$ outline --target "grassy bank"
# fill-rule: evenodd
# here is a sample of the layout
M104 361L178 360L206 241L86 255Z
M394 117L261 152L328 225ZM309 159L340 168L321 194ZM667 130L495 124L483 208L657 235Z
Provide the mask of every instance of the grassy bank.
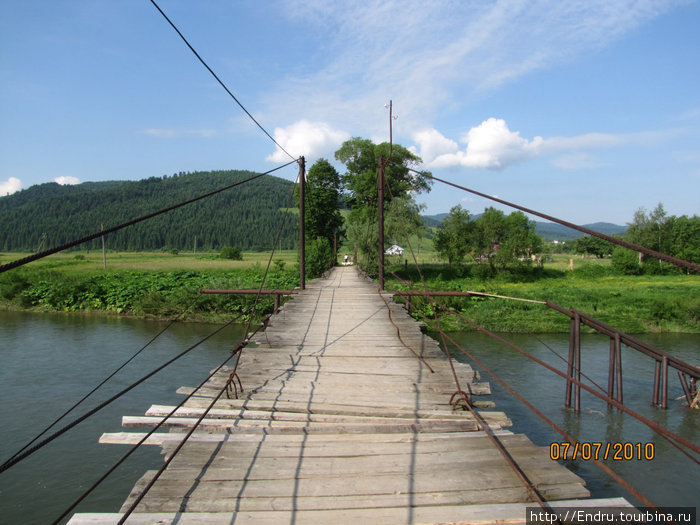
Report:
M188 320L222 321L252 305L253 296L223 296L198 294L201 288L233 288L256 289L260 284L270 254L244 252L242 261L222 260L212 253L190 254L152 253L107 253L107 268L103 269L101 252L74 252L55 255L0 275L0 308L127 315L148 318L171 318L185 311ZM453 269L430 261L432 255L425 251L422 272L430 289L473 291L552 302L568 308L574 307L628 333L661 332L700 333L700 275L614 276L608 261L575 259L574 271L568 271L569 259L555 259L543 269L504 274L492 278L478 279L469 268ZM473 298L444 298L444 303L491 330L509 332L568 332L569 318L542 305L498 299ZM292 288L299 285L295 251L285 251L275 256L265 288ZM397 260L390 270L413 284L413 288L387 274L386 288L390 290L421 289L419 274ZM466 322L417 297L411 303L432 319L433 308L440 312L442 325L451 329L468 329ZM271 310L274 299L266 297L261 302L257 315ZM23 256L19 254L0 254L0 262L5 263Z
M422 272L430 290L476 291L505 296L553 302L567 308L573 307L628 333L669 332L700 333L700 277L695 275L635 276L613 275L606 263L577 261L578 270L565 271L553 266L541 270L487 279L478 279L470 276L462 277L467 271L457 271L438 265L423 267ZM464 298L441 298L441 302L491 330L502 332L569 332L569 318L544 305L493 298L472 297ZM442 326L452 329L470 329L468 324L454 315L447 315L439 305L431 305L420 298L413 298L412 303L425 315L432 319L433 308L440 313ZM398 276L413 282L413 287L394 278L388 278L386 288L395 290L421 289L420 277L416 272L397 267L393 269Z
M269 254L243 253L244 261L231 261L219 259L215 254L183 255L155 253L107 253L107 268L103 269L102 254L81 252L56 255L26 266L0 274L0 307L6 309L127 315L145 318L171 318L184 313L184 318L191 321L224 321L249 308L254 303L254 296L202 295L199 290L205 288L226 288L257 289L262 281ZM291 251L275 257L265 284L265 288L293 288L298 285L298 270ZM272 310L273 297L263 297L255 313L258 317ZM22 256L21 254L4 254L0 260L6 262Z

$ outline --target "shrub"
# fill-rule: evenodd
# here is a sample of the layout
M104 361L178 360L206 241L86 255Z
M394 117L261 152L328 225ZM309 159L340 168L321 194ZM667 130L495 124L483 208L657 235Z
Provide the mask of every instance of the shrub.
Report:
M233 260L243 260L242 254L239 249L234 247L229 246L225 246L221 248L220 254L220 258L224 259Z

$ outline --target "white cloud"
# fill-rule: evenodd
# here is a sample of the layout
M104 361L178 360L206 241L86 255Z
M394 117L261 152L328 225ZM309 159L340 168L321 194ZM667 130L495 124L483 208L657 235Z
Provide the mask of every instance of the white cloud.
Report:
M54 179L54 183L55 182L60 185L73 185L81 183L79 182L81 181L77 178L72 176L62 176Z
M312 35L316 27L335 28L318 46L322 50L313 57L318 66L295 70L295 75L281 79L266 96L266 113L292 121L304 117L359 130L364 137L387 131L381 107L391 97L407 129L423 126L439 113L450 111L496 88L533 72L569 62L603 48L648 21L671 9L683 0L593 0L577 2L555 0L490 2L441 0L426 2L419 0L386 0L369 4L360 0L329 2L322 0L291 0L280 4L284 13L291 18L301 21Z
M20 180L14 177L9 177L9 179L5 181L0 181L0 196L5 196L14 193L18 191L22 188L22 184Z
M471 128L459 141L467 146L463 149L459 149L458 144L434 129L426 129L413 135L413 139L419 146L410 148L422 158L425 165L430 168L468 167L500 170L542 155L558 155L552 161L553 165L562 169L575 169L597 167L602 165L585 151L616 147L632 144L652 146L671 140L680 133L676 130L620 134L598 133L590 133L569 137L558 137L544 138L539 136L529 139L521 136L518 131L511 131L504 119L489 118L478 126Z
M307 160L324 156L332 156L333 152L346 140L350 138L349 134L343 131L335 129L323 122L313 122L306 120L301 120L284 128L275 128L273 135L276 141L293 156L305 156ZM285 162L291 159L279 148L265 159L275 162Z
M471 128L461 141L466 144L466 150L459 150L455 142L444 137L436 130L425 131L415 135L413 139L421 145L420 153L426 165L433 168L440 168L456 166L475 168L502 169L508 166L530 159L539 153L545 141L540 137L529 140L520 136L519 132L510 131L504 119L489 118L478 126Z

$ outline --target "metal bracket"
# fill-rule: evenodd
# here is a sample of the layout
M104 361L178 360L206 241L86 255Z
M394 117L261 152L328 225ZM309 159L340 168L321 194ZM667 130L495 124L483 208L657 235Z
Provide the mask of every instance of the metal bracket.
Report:
M240 392L243 393L244 391L240 378L235 370L229 375L226 385L226 395L228 399L231 399L231 393L233 392L235 395L235 399L238 399L238 387L240 388ZM238 386L236 385L236 379L238 382Z

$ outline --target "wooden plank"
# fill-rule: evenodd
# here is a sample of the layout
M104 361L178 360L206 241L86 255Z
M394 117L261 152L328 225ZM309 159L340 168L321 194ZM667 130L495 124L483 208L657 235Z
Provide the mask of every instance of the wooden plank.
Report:
M239 399L220 398L139 506L132 522L178 511L177 523L234 522L238 523L374 523L389 522L408 523L467 520L474 516L509 516L503 509L523 509L530 493L468 412L453 410L448 401L455 389L450 366L441 350L398 305L390 305L392 323L383 300L352 268L335 269L328 279L315 281L273 317L266 331L253 336L251 347L243 352L237 371L245 390ZM524 436L500 430L511 423L505 413L479 409L480 413L541 494L548 499L585 498L589 495L582 479L550 459L546 448L536 446ZM171 457L183 437L223 388L232 368L223 368L165 424L147 443L161 445L165 459ZM124 427L154 426L175 407L155 404L142 416L124 416ZM488 383L477 381L473 369L465 363L453 363L463 388L475 395L491 393ZM105 433L99 441L106 443L135 443L144 433ZM154 474L149 472L137 482L123 508L127 508ZM189 394L194 390L182 386L177 392Z
M533 506L532 503L508 503L502 504L439 506L433 505L409 509L396 507L364 509L346 509L326 511L291 511L200 513L190 512L178 514L174 513L135 513L130 516L129 523L140 525L159 523L177 523L181 525L229 525L234 522L238 525L274 525L291 522L313 524L346 523L426 523L430 522L451 523L478 523L482 525L491 525L507 523L514 525L524 525L526 520L526 506ZM574 507L602 509L616 507L633 507L623 498L607 498L609 499L565 500L550 503L554 507ZM115 525L122 514L114 513L85 513L76 515L69 521L69 525Z

